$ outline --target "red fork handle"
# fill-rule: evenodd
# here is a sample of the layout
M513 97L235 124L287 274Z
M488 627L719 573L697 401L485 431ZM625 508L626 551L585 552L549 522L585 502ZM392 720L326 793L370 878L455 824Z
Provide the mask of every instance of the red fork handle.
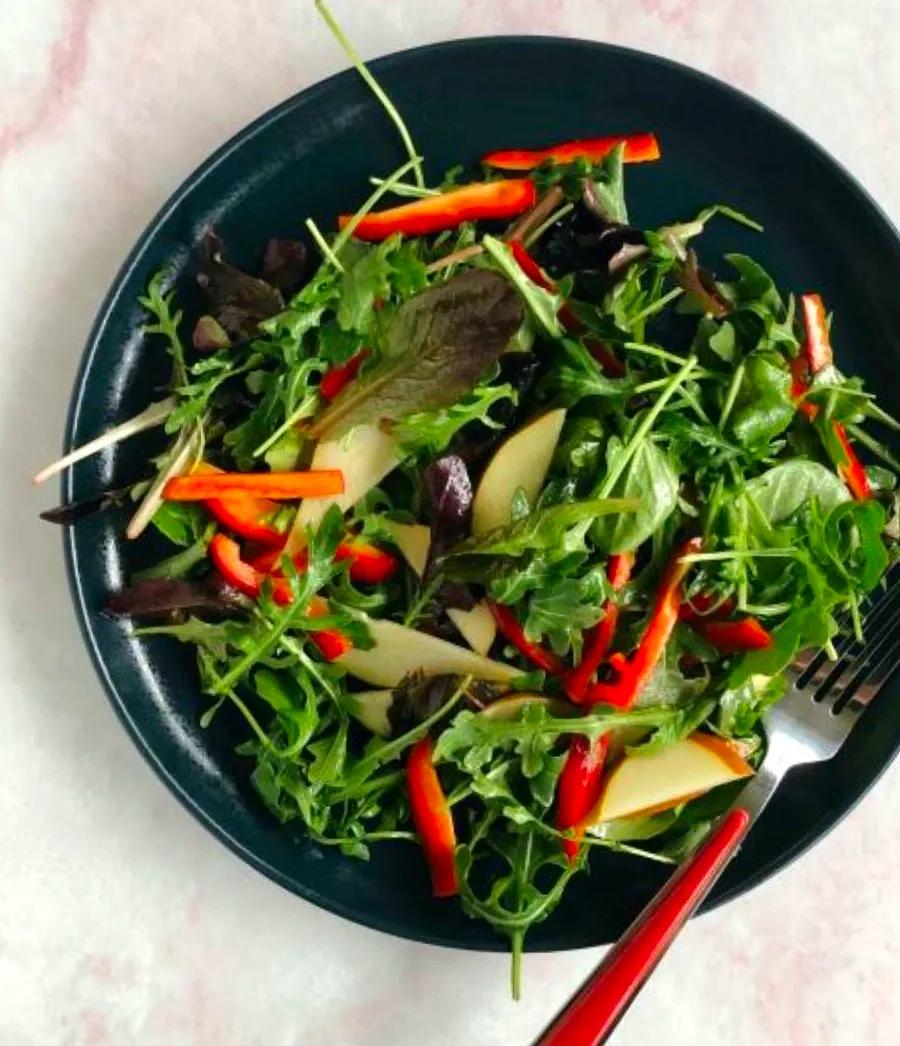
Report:
M537 1046L594 1046L605 1041L686 922L706 896L738 849L750 826L750 815L745 809L737 808L727 813L696 853L682 865L641 913L623 937L608 952L599 966L537 1040Z

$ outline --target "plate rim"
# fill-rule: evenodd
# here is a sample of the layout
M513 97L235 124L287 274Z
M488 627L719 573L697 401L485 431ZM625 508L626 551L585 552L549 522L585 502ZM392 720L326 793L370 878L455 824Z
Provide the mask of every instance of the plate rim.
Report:
M290 893L352 923L396 937L425 944L469 951L507 951L507 943L498 936L495 942L439 938L428 932L397 928L390 919L381 919L379 911L354 910L283 872L241 842L175 779L134 721L111 676L90 620L94 612L87 604L75 546L75 528L67 527L62 535L66 575L79 628L93 666L112 709L142 757L179 803L238 858ZM376 75L396 65L434 53L502 45L517 48L568 47L638 59L707 84L731 97L734 102L762 113L796 136L840 178L845 188L860 199L900 250L900 232L884 208L850 170L800 126L746 91L691 65L645 50L590 39L542 34L497 34L438 41L391 52L365 62ZM183 179L147 223L115 273L92 322L80 356L67 408L62 451L71 449L74 432L84 407L87 376L110 320L119 307L126 283L172 212L235 151L300 104L307 104L328 93L334 84L358 79L358 72L351 66L310 84L260 114L229 137ZM707 897L698 912L702 915L750 891L796 861L849 815L892 765L900 751L899 745L874 773L844 796L840 806L751 874ZM530 947L526 937L526 950L535 953L580 950L602 944L547 943ZM69 468L61 478L62 501L72 500L75 473Z

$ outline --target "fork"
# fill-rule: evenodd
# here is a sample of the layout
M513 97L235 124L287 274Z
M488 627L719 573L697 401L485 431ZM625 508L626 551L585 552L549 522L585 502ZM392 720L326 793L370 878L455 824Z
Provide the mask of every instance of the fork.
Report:
M688 919L707 896L789 770L796 766L824 761L833 757L900 662L900 566L890 569L882 592L867 602L864 624L867 637L862 643L849 634L835 644L837 658L829 661L823 651L797 660L788 670L789 687L785 696L767 712L765 719L768 749L762 766L698 850L671 877L536 1041L536 1046L594 1046L605 1041Z

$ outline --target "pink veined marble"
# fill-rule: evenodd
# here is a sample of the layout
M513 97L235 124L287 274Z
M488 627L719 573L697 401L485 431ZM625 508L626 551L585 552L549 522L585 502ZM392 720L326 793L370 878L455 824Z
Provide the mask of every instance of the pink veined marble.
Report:
M527 1043L598 958L596 951L528 958L524 1002L508 1002L506 957L445 951L400 941L348 924L295 899L238 862L189 817L142 764L100 693L71 615L56 533L35 523L47 494L27 491L27 475L57 452L71 383L90 321L121 258L165 197L213 148L265 108L346 64L307 0L129 0L8 0L0 6L0 409L2 473L13 486L0 506L3 593L0 597L0 649L4 671L0 741L0 1045L119 1046L124 1043L200 1046ZM900 836L893 828L900 801L900 770L893 768L853 814L809 856L748 896L690 926L616 1034L616 1044L682 1046L896 1046L900 1041ZM440 39L488 33L550 33L606 40L683 60L750 91L802 126L854 171L894 217L900 220L900 20L895 0L722 0L523 0L332 2L365 57Z

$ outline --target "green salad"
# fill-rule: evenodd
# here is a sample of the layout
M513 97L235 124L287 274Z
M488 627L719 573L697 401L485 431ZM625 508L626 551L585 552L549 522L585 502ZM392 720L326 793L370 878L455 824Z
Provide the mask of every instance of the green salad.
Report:
M348 210L328 232L308 221L306 239L270 239L256 272L235 265L214 229L198 245L194 270L205 304L202 314L183 316L167 273L155 275L140 303L147 312L146 352L172 356L171 390L147 409L44 471L39 479L137 432L164 428L169 447L118 489L44 514L69 525L91 510L124 510L124 535L169 544L164 555L110 596L108 611L131 620L136 634L188 644L196 650L198 696L183 696L205 727L228 707L247 727L238 751L261 802L277 819L352 860L366 860L373 845L421 849L422 886L510 939L516 996L524 934L548 915L598 847L674 863L693 848L765 756L762 715L785 691L785 668L804 650L830 649L839 630L861 631L860 604L879 583L896 552L896 461L878 433L898 428L858 379L840 372L825 304L817 293L793 294L744 253L709 257L702 235L712 221L762 228L723 204L651 229L626 207L626 171L640 162L665 181L664 144L643 129L585 127L588 137L558 144L512 142L480 159L461 148L460 166L437 178L367 69L359 65L399 129L410 158L391 174L346 187Z

